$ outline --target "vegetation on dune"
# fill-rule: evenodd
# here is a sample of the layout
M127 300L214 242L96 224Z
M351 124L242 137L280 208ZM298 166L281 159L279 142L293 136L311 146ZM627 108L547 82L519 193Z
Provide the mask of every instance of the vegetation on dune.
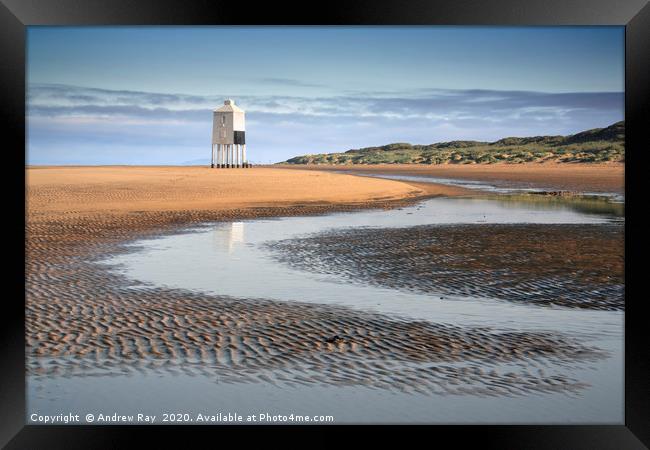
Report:
M473 164L544 162L562 162L567 163L576 162L593 163L602 162L624 162L624 137L625 131L624 122L620 121L608 127L589 130L568 136L509 137L493 142L467 141L455 141L423 145L414 145L407 143L395 143L382 146L348 150L342 153L312 154L291 158L284 163L291 164Z

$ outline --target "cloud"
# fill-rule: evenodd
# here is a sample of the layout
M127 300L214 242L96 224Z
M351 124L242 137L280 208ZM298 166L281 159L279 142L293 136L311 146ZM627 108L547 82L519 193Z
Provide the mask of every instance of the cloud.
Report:
M240 96L236 101L251 114L263 113L284 115L348 117L372 117L408 120L418 118L451 119L464 116L492 116L498 119L506 120L539 111L545 116L554 113L560 117L572 112L588 109L604 111L609 110L623 110L623 94L615 92L577 93L549 93L518 91L463 90L428 90L426 91L404 92L399 95L371 94L323 97L273 96ZM196 96L192 95L110 90L60 85L37 84L29 87L28 94L29 115L53 117L59 116L134 117L195 121L209 120L211 110L220 104L225 97L221 95ZM277 79L289 83L293 80Z
M400 92L352 92L336 96L312 96L242 95L234 98L247 112L248 141L254 150L251 155L264 155L263 160L282 160L297 154L339 151L351 148L398 142L428 143L458 139L495 140L503 137L551 134L569 134L590 128L608 125L623 118L623 92L555 93L519 91L420 89ZM218 94L202 96L177 93L162 93L94 88L53 84L32 84L28 86L27 107L30 163L46 163L54 148L58 148L57 161L65 159L65 149L73 144L79 148L77 160L98 161L101 147L101 161L110 160L116 163L129 158L129 145L136 149L141 163L157 163L161 157L180 162L203 156L209 145L212 109L222 104L225 96ZM167 147L167 152L144 152L143 148L157 148ZM265 79L288 85L296 81L288 79ZM114 161L103 153L112 148L125 150L113 152ZM183 148L177 158L169 148Z

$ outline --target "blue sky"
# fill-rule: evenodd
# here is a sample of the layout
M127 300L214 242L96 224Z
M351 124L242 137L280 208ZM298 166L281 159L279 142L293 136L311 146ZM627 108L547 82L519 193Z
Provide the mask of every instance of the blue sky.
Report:
M623 119L624 65L624 27L115 27L28 27L27 104L28 143L27 160L28 164L174 164L210 161L211 111L229 97L247 111L247 138L249 159L257 163L278 162L299 154L331 152L395 142L427 143L460 139L495 140L501 137L575 133L589 128L602 127Z

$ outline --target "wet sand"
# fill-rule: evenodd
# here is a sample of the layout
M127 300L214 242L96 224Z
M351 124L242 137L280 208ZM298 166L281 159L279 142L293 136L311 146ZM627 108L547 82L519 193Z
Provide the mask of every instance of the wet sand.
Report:
M134 289L120 276L105 270L95 262L109 255L133 250L123 245L136 239L176 232L191 224L234 219L320 213L367 207L391 208L424 196L440 194L435 185L423 190L401 182L258 168L210 181L202 168L28 168L28 194L26 281L26 321L28 373L35 376L119 375L142 370L176 371L212 376L218 381L277 383L281 385L361 385L384 389L451 394L508 395L531 392L581 389L583 383L563 374L544 372L549 362L569 367L604 357L603 353L565 335L463 327L394 318L347 308L208 295L181 290L149 287ZM298 189L279 198L277 190ZM318 187L316 193L307 191L308 186ZM257 193L250 199L250 188Z
M523 394L529 392L578 391L586 385L557 370L558 366L573 367L603 358L604 353L564 335L488 328L470 328L388 317L347 308L208 295L173 289L151 288L132 289L128 281L93 264L95 257L127 251L119 240L138 235L127 231L105 240L85 240L76 242L54 258L42 258L52 247L32 246L28 268L26 325L28 352L28 374L34 376L111 376L138 373L181 373L211 377L217 383L269 383L277 385L361 386L407 392L494 396ZM54 235L61 233L55 225L47 228Z
M326 232L304 238L272 242L267 245L274 253L276 259L297 269L343 277L355 282L369 283L394 289L404 289L434 295L459 295L481 298L489 298L528 304L602 310L624 310L623 225L619 223L606 224L491 224L469 225L432 225L403 228L353 229Z
M526 163L522 164L454 164L432 165L396 164L330 166L322 165L282 165L283 168L292 168L298 170L315 170L323 172L332 172L351 171L372 174L389 174L438 177L490 182L496 183L503 186L521 186L579 192L605 192L624 193L624 164L620 163L590 164L582 163Z

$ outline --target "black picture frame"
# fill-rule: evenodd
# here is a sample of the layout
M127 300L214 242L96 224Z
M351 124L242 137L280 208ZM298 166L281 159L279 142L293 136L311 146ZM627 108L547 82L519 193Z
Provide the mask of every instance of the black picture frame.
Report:
M0 71L2 82L0 111L5 129L3 142L5 194L3 200L12 207L4 221L8 233L5 245L11 254L6 257L5 286L9 287L2 299L5 323L1 329L2 366L0 389L0 443L8 448L129 448L137 446L136 440L155 434L167 444L186 437L203 438L215 431L215 427L63 426L25 425L24 267L25 249L25 171L18 166L25 164L25 54L26 26L47 25L402 25L624 25L626 38L625 114L626 126L626 232L625 395L625 425L561 426L439 426L425 432L436 443L450 438L455 446L480 443L481 447L508 448L634 449L650 447L650 357L647 320L642 313L645 296L632 295L642 273L642 247L636 240L635 226L643 208L641 196L637 192L650 148L647 129L649 89L650 7L645 0L538 0L534 1L500 0L496 1L460 0L399 2L395 0L331 1L318 5L269 2L254 4L239 2L188 0L0 0ZM327 427L299 427L320 433L319 443L338 443ZM250 429L218 427L217 433L232 431L250 436ZM256 427L256 432L274 433L287 427ZM380 438L391 429L384 427L367 433Z

